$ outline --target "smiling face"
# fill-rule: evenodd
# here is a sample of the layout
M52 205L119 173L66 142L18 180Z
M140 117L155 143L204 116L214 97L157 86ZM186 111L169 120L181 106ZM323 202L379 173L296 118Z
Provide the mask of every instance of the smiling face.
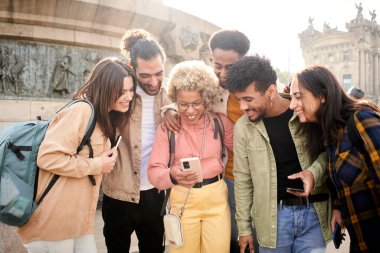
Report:
M164 69L162 57L159 54L151 59L145 60L139 57L137 59L137 66L135 70L136 77L141 88L149 95L153 96L157 94L160 90L164 76Z
M196 124L203 115L205 111L205 106L204 101L199 91L195 91L179 90L177 93L176 103L177 103L179 114L180 115L182 120L184 120L189 124Z
M213 62L214 60L213 67L214 71L219 80L219 83L221 87L226 88L225 80L226 80L228 70L231 65L238 61L240 57L239 53L233 50L225 50L218 48L217 48L212 51Z
M245 111L245 113L251 122L258 122L264 117L271 106L271 101L269 95L267 94L268 90L263 93L258 91L253 83L249 85L244 91L236 92L235 91L235 95L239 102L241 110Z
M297 114L301 122L305 123L306 122L317 122L317 112L321 104L325 103L325 98L321 97L321 98L314 96L310 91L303 87L296 75L292 80L290 93L292 97L290 105L290 109L294 110Z
M134 95L133 86L133 80L131 76L127 76L124 78L123 85L123 90L116 96L118 97L116 101L111 105L110 110L121 112L126 112L129 110L129 106L132 99Z

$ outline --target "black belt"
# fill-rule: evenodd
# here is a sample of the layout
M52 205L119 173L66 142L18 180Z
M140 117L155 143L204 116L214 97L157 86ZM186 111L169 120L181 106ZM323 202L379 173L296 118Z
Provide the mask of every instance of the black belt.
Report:
M302 205L306 205L310 203L316 202L320 202L328 200L329 196L328 194L318 194L314 195L311 195L307 197L293 198L279 200L279 204L281 205L294 206Z
M222 173L212 178L207 179L203 179L203 181L201 182L196 183L193 187L194 188L201 188L206 185L214 183L222 179L223 179L223 175Z

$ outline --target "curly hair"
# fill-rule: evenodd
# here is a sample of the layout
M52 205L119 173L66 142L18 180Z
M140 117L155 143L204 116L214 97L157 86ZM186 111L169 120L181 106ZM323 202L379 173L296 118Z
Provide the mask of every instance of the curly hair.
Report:
M126 56L134 69L136 69L137 65L137 58L139 57L145 60L149 60L158 55L160 55L164 63L166 59L165 52L159 42L154 38L152 34L147 31L143 29L132 29L126 31L122 37L120 45L121 53Z
M256 55L243 57L229 68L226 80L227 87L230 92L237 92L244 91L253 82L258 92L264 93L272 83L276 85L277 75L271 65L270 60L263 56L263 58L257 54Z
M211 35L209 42L209 47L211 51L213 51L217 48L219 48L223 50L233 50L239 53L240 56L244 56L248 51L250 47L250 42L247 36L243 33L239 31L235 30L223 30L223 29L218 31Z
M191 61L186 61L176 64L171 71L169 75L168 84L168 95L171 100L175 102L177 98L177 92L181 90L192 91L198 91L204 100L205 102L205 109L209 111L216 101L216 97L220 91L218 80L212 68L208 66L202 61L193 60Z

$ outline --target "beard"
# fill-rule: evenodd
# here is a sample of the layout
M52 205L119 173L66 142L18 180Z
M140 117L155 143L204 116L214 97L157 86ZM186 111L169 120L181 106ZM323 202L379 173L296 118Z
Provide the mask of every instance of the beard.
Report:
M149 89L151 85L149 84L143 84L139 82L139 85L145 93L151 96L154 96L158 94L160 90L162 85L162 81L160 81L157 86L157 90L156 91L152 91Z
M256 112L256 114L252 116L248 116L249 121L253 123L255 123L261 121L264 116L265 116L266 110L262 107L261 107L257 109L250 109L246 110L246 112L248 111L252 111Z

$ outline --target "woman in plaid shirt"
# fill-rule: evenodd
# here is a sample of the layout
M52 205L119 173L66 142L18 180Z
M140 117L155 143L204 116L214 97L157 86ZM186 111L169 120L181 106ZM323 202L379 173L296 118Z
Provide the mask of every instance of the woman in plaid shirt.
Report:
M299 130L309 135L309 146L316 150L325 144L329 162L329 174L337 192L337 197L334 202L334 209L331 227L334 228L337 221L343 225L340 215L343 219L351 238L350 252L380 252L380 118L377 107L367 102L356 102L347 96L332 73L323 66L312 66L298 73L293 79L291 86L292 100L290 106L298 115L301 122L307 123ZM350 129L354 132L356 126L359 141L354 143L352 133L347 132L346 123L352 114L354 123Z

